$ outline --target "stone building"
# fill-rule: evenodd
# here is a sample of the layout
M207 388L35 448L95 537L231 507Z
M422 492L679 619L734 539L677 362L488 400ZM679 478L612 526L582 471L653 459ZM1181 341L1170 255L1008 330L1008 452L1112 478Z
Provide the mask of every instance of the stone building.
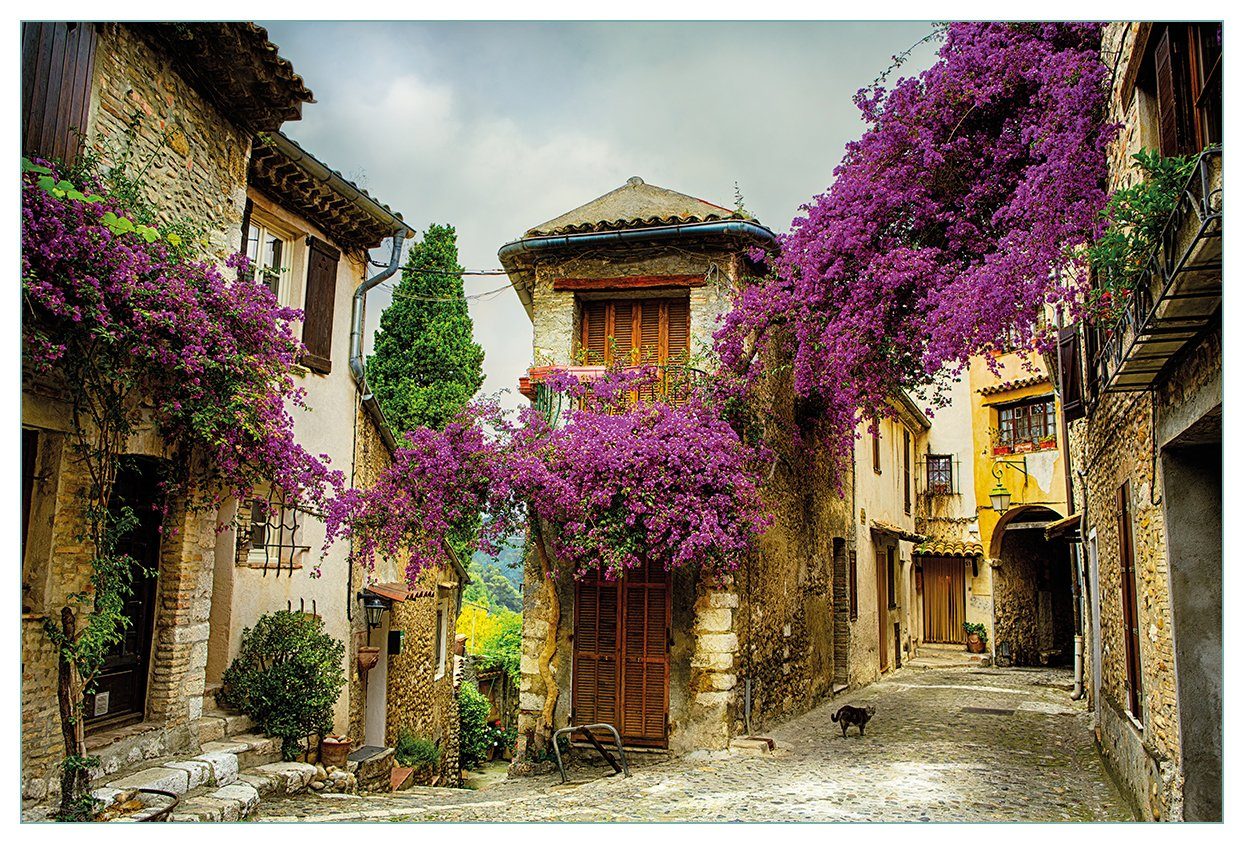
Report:
M615 723L627 744L680 752L727 748L734 737L761 731L767 722L804 712L832 692L834 677L833 551L854 543L846 503L826 463L793 450L766 483L764 494L775 521L745 565L722 588L712 588L693 570L666 572L658 562L612 583L601 579L545 581L536 561L527 559L517 758L539 754L541 747L527 745L551 727L598 722ZM542 395L539 380L545 366L602 365L640 359L662 368L668 378L701 377L696 363L709 357L717 318L730 307L733 290L754 272L747 251L774 245L773 232L740 213L632 178L612 192L534 228L498 253L533 323L535 363L520 389L555 415L558 411ZM543 721L549 680L557 687L551 726ZM779 392L779 413L793 414L790 391Z
M1060 344L1060 393L1071 434L1075 518L1067 531L1078 543L1084 599L1087 689L1101 748L1111 770L1144 816L1164 820L1218 820L1222 818L1222 460L1222 265L1221 28L1218 24L1113 22L1106 27L1102 53L1112 72L1108 119L1123 126L1108 152L1111 189L1131 184L1141 177L1131 155L1143 149L1195 157L1196 165L1119 321L1112 325L1079 325L1063 331Z
M127 150L147 164L143 181L148 200L165 222L187 219L207 234L209 254L219 259L242 250L251 254L282 303L305 310L301 337L308 350L297 373L311 409L293 408L296 436L312 453L323 453L358 486L391 460L394 441L363 378L363 313L366 291L395 271L408 227L392 212L276 131L313 97L261 29L251 24L28 24L23 25L23 152L69 160L81 154L81 141L107 164ZM363 606L375 578L349 568L344 543L320 556L325 527L317 514L295 511L274 499L270 516L248 503L227 502L216 512L189 512L176 500L162 525L151 517L127 541L127 548L158 573L139 582L128 608L132 632L109 660L85 707L88 751L102 760L95 780L110 781L139 766L165 777L167 760L193 755L239 726L241 719L215 708L213 689L237 650L242 631L265 612L295 608L322 616L331 635L347 642L348 686L336 708L335 728L363 741L374 736L353 716L368 694L357 669L359 645L367 631ZM23 798L33 804L55 797L63 749L56 702L56 655L41 626L88 578L90 549L79 541L81 470L70 454L69 416L54 379L23 380ZM404 650L379 661L398 665L379 685L399 688L392 713L380 694L380 745L391 722L428 720L423 730L442 741L449 779L456 777L456 711L450 716L444 684L416 656L436 649L436 613L451 616L459 575L432 572L431 602L380 597L393 610L385 626L408 631ZM129 443L132 467L118 479L117 492L141 513L155 486L150 474L167 454L165 445L148 425ZM393 239L387 270L370 274L369 250Z
M164 222L186 218L209 234L210 252L220 259L240 247L251 138L297 116L312 96L258 26L214 23L197 30L194 39L173 25L27 23L23 25L23 153L73 160L84 143L108 162L129 144L138 159L149 161L142 186ZM140 582L129 608L135 631L112 658L86 710L89 750L102 758L101 776L140 759L168 754L198 741L193 728L202 711L212 585L216 514L190 512L176 500L159 536L159 524L143 523L130 543L159 574ZM69 415L56 384L24 378L22 420L24 514L22 638L22 795L33 802L54 796L63 750L56 699L57 656L41 627L43 618L59 612L69 594L81 589L89 572L90 549L77 539L82 518L78 494L87 480L70 453ZM149 429L129 443L130 454L146 457L118 481L137 510L154 492L148 474L166 454L164 443Z
M833 551L837 573L834 613L837 655L835 687L843 688L867 684L901 665L919 643L927 616L921 610L925 593L915 565L914 549L927 537L917 531L918 508L916 474L918 455L925 452L931 423L926 414L903 392L892 403L893 416L878 418L875 431L869 422L861 423L857 431L849 510L855 518L854 543L847 544L836 539ZM943 613L929 617L944 625Z

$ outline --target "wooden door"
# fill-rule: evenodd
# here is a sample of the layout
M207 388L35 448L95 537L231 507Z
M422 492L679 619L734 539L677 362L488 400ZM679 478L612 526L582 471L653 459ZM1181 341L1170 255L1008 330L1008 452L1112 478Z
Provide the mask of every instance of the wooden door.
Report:
M889 669L888 652L888 597L889 587L888 582L887 561L883 561L879 553L875 555L876 593L879 641L879 660L880 670L884 672Z
M965 563L963 559L950 557L925 557L922 568L923 596L924 642L962 644L966 641L963 626L965 619Z
M595 573L577 583L576 591L571 721L576 724L609 723L617 727L627 744L666 747L669 677L670 590L668 573L655 563L612 582Z
M137 525L119 541L117 551L131 557L135 563L131 593L125 601L123 612L128 622L122 638L108 653L94 684L94 690L85 696L85 725L89 729L142 720L144 714L154 623L155 603L160 544L160 515L154 495L158 482L156 475L157 460L146 458L130 458L123 466L116 479L111 505L115 513L128 505L138 520Z

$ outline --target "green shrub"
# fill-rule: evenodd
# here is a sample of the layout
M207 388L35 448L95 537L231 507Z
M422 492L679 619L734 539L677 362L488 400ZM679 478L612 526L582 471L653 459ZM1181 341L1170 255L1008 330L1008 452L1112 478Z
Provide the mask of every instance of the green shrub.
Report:
M962 627L968 636L975 632L983 643L987 643L988 639L988 634L984 625L980 623L964 622Z
M440 749L437 743L431 740L418 736L407 728L400 731L395 748L395 758L399 765L412 768L433 767L440 763Z
M282 738L282 756L292 761L301 750L298 741L310 733L327 734L333 727L332 709L346 681L343 668L345 645L325 633L323 619L300 612L280 611L261 616L254 628L244 629L239 653L222 677L221 702L251 717L267 735Z
M463 766L474 765L486 759L487 753L494 741L494 735L488 717L491 708L488 699L472 685L464 685L459 694L460 736L460 761Z
M516 687L520 681L520 663L522 643L522 614L503 609L497 612L497 624L488 637L480 643L479 667L485 669L499 668L504 670Z

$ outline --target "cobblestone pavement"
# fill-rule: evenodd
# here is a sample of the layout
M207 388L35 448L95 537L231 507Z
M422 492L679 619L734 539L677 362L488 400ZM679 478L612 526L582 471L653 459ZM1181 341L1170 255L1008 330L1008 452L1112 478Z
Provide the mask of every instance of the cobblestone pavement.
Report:
M1069 700L1070 672L1053 670L911 667L894 672L880 682L848 694L769 731L779 747L772 755L702 754L646 764L636 758L630 778L603 775L609 771L582 767L570 784L561 785L556 774L503 781L483 791L423 788L391 795L335 796L306 795L264 802L251 819L263 821L709 821L1132 821L1132 814L1109 779L1094 748L1086 706ZM877 713L861 739L854 728L845 740L829 715L844 703L876 706Z

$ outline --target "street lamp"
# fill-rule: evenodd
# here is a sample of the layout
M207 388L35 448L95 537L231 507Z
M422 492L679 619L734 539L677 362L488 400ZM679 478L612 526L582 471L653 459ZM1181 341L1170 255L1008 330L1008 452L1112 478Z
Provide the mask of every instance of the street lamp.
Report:
M1002 482L1002 467L1006 466L1023 472L1026 486L1028 475L1026 465L1026 457L1019 462L1003 460L995 461L992 473L996 480L995 487L989 492L992 508L999 514L1005 513L1009 508L1011 500L1011 494Z

